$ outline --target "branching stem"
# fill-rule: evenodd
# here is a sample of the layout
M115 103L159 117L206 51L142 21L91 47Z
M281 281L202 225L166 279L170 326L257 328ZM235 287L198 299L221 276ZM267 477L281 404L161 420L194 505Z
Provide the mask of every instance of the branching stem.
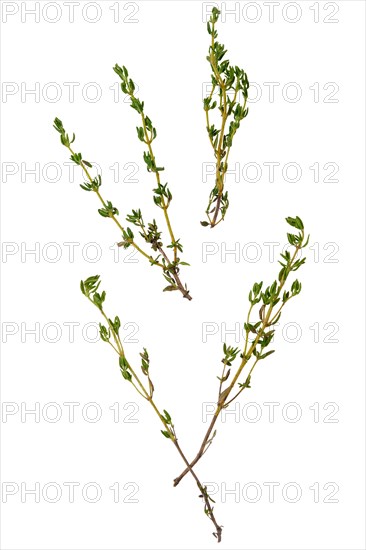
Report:
M251 304L247 317L244 347L241 356L242 360L228 387L222 391L223 382L229 377L226 370L229 360L223 359L224 365L220 379L219 394L214 414L197 454L190 464L191 467L195 466L207 449L207 445L211 438L218 418L222 410L235 400L249 384L252 373L259 360L263 358L262 353L257 351L257 346L266 336L266 329L271 326L276 319L278 319L284 305L294 296L300 292L302 286L296 280L292 287L292 295L286 294L286 298L284 297L282 304L274 314L274 308L277 303L290 273L297 270L305 260L301 260L297 259L300 250L306 246L309 239L304 243L305 236L302 221L298 218L287 218L288 223L298 228L300 232L298 236L288 234L289 241L295 248L292 256L285 256L287 263L286 265L280 262L283 267L279 276L279 284L272 285L273 291L269 302L267 293L262 293L263 299L263 304L261 308L259 326L255 329L256 337L249 346L249 334L254 325L250 325L250 318L254 304L259 302L259 300L251 300ZM246 378L246 382L240 385L240 390L232 396L233 390L247 364L254 355L255 360ZM177 486L190 469L186 468L173 482L174 486ZM273 334L267 334L268 342L272 339ZM238 351L233 350L235 358ZM268 308L266 312L266 304L268 300ZM260 284L258 294L262 285Z
M106 314L103 308L103 303L105 299L105 293L100 294L96 292L99 286L99 276L89 278L89 279L81 283L82 292L95 307L99 310L107 325L108 329L101 333L102 339L110 344L119 357L120 366L123 377L131 383L135 389L145 400L149 402L152 408L159 418L164 428L163 435L171 440L182 459L187 469L195 481L200 492L200 496L203 500L205 513L213 523L215 528L214 535L219 543L221 541L222 527L218 523L215 516L211 498L208 494L207 489L201 482L186 457L180 446L173 422L169 414L164 409L164 415L160 412L153 398L154 389L147 371L148 357L146 350L141 356L145 362L145 367L144 374L148 376L149 388L146 388L135 370L127 360L121 339L119 335L119 324L116 330L116 320L114 323ZM109 341L112 335L115 345Z

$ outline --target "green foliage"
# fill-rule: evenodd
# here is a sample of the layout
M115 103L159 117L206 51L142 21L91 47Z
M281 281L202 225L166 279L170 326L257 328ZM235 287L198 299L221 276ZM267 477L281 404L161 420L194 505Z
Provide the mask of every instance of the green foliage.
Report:
M100 323L99 324L99 332L101 340L102 340L105 342L109 342L110 340L111 333L110 329L109 329Z
M297 215L296 218L287 217L286 220L289 225L296 228L300 230L304 230L304 226L302 221Z
M172 199L172 195L167 185L162 185L160 181L160 173L163 168L156 166L155 159L151 149L151 142L155 139L157 134L150 118L143 113L144 104L133 96L135 85L129 77L127 69L116 66L115 70L123 79L122 86L126 93L131 94L131 106L141 114L143 126L137 128L138 137L148 145L149 151L144 153L144 157L148 170L155 173L157 180L157 186L154 190L153 200L156 205L163 209L172 242L166 248L173 248L174 258L169 260L161 238L161 233L158 229L155 220L146 228L142 217L141 209L135 210L126 217L127 221L140 228L139 235L151 246L154 251L159 251L159 255L155 258L144 252L135 241L134 235L129 226L125 229L118 220L119 210L109 201L105 201L100 193L102 179L99 173L93 178L87 169L92 167L91 163L82 158L82 154L72 150L71 145L75 139L75 133L71 140L64 128L62 121L57 117L54 121L54 127L60 135L62 144L67 147L71 154L71 160L77 165L81 167L88 180L79 185L83 190L89 192L94 190L103 206L97 210L102 217L112 219L119 229L122 235L122 241L117 244L125 249L132 246L149 261L151 266L155 265L161 268L164 275L168 270L173 281L174 288L180 291L186 299L192 300L186 286L181 283L179 275L179 266L190 265L178 259L178 252L182 251L180 240L174 237L167 211ZM163 256L164 262L160 261Z
M305 258L297 258L298 253L308 245L309 237L305 240L303 222L299 217L293 218L289 217L285 219L289 225L300 230L298 234L290 234L290 243L295 249L293 254L288 250L281 254L281 259L279 262L282 268L278 277L274 282L263 291L262 289L263 283L255 283L249 294L249 301L251 304L248 320L253 307L258 304L261 304L259 310L259 321L253 324L249 322L244 323L248 341L248 334L253 333L256 335L255 342L252 352L257 361L262 360L272 354L276 350L262 351L272 342L275 333L275 329L267 330L267 327L273 326L277 324L280 318L282 308L286 302L300 293L302 286L298 280L293 281L289 290L284 290L283 288L290 274L298 270L305 262ZM274 309L281 300L282 295L282 304L276 313ZM245 361L249 361L250 357L245 352L243 355ZM245 386L239 386L244 389Z
M121 326L121 324L120 320L118 316L115 316L115 320L113 322L110 318L109 321L109 322L113 329L116 335L119 335L119 330Z
M164 413L163 416L164 420L166 424L171 425L172 423L172 419L169 413L164 409L163 412Z
M81 291L95 307L96 306L107 323L107 326L99 322L99 332L101 340L109 344L118 355L118 361L120 372L124 380L130 383L143 398L150 403L154 411L158 416L164 428L161 432L165 438L170 439L187 465L188 461L183 452L178 442L175 429L171 415L165 408L161 413L153 400L154 386L150 378L150 362L149 355L145 347L140 354L141 360L141 369L144 376L147 377L148 387L143 383L127 359L123 347L119 333L121 322L119 317L115 316L114 320L107 316L103 308L106 296L106 292L99 293L100 279L99 274L88 278L80 283ZM207 496L207 490L202 485L191 467L189 469L204 499L205 505L205 512L214 524L216 529L216 537L221 538L221 528L217 523L213 513L213 509L210 504L211 499ZM133 221L140 223L140 211L132 211L131 217ZM225 348L229 358L236 352L231 348ZM215 435L215 432L210 438L209 443L211 443Z
M101 186L102 182L101 177L99 174L90 182L84 182L84 184L80 184L80 187L84 190L89 192L92 191L98 191Z
M74 153L70 156L70 160L71 160L76 164L80 166L82 161L82 154L80 153Z
M140 353L141 361L141 369L144 375L148 376L150 363L149 356L147 351L146 348L143 348L143 353Z
M80 287L83 294L88 298L95 292L97 291L100 285L100 277L99 275L95 275L88 278L84 281L80 281Z
M155 218L152 223L148 223L147 227L147 231L145 237L146 242L148 242L151 246L154 251L161 251L163 246L163 244L161 240L161 233L158 229L158 227Z
M285 219L289 225L299 230L299 234L290 234L290 243L294 248L293 254L288 250L281 254L280 264L282 268L277 279L263 290L263 282L255 283L249 293L248 297L250 306L246 322L244 322L245 338L244 348L240 356L242 360L233 380L237 380L246 365L253 359L253 364L244 382L238 382L240 392L233 398L229 399L234 383L233 381L226 389L222 390L222 384L228 380L231 373L230 369L226 370L236 358L239 352L239 348L233 348L224 344L224 356L223 360L224 368L222 376L218 377L220 381L220 387L218 404L220 408L226 407L246 388L250 388L251 375L254 368L257 363L273 354L275 350L266 350L273 341L275 332L275 327L281 316L283 306L292 298L300 293L302 286L297 278L291 283L290 290L284 290L285 285L290 274L298 270L305 262L305 258L298 258L300 251L308 245L309 237L305 240L303 221L299 217L293 218L289 217ZM254 308L258 309L258 320L252 322Z
M200 222L203 227L207 227L208 226L213 227L217 224L224 219L229 206L228 192L224 191L221 195L218 189L216 185L211 191L209 198L209 202L206 210L206 214L210 222L202 221ZM212 213L215 217L216 211L221 212L221 217L219 221L213 220Z
M232 363L236 358L240 351L239 348L234 348L230 346L227 346L225 342L223 345L224 358L222 360L223 363L228 366L231 366Z
M180 239L178 239L166 247L169 248L175 248L181 252L183 252L183 246L180 242ZM180 265L190 265L185 262L180 262Z
M260 302L261 298L261 291L263 283L264 282L259 282L261 283L254 283L253 288L249 293L249 300L253 306Z
M75 138L75 134L73 132L73 136L70 141L69 135L65 132L62 121L58 118L56 117L54 120L54 124L53 126L58 133L60 134L60 139L63 146L69 147L74 142Z
M168 208L169 205L172 199L172 195L170 191L167 186L168 184L163 185L159 183L158 184L157 188L153 189L154 194L153 199L156 205L160 207L161 208ZM164 199L165 197L166 201Z
M155 174L157 186L153 190L153 203L162 210L170 237L170 243L165 248L162 237L162 233L159 229L155 220L146 226L140 209L134 211L126 217L127 221L140 228L140 235L151 247L154 251L160 254L155 258L150 258L150 264L154 266L158 263L163 266L163 276L170 283L162 291L172 291L179 290L185 298L192 299L186 286L181 282L179 274L179 266L190 265L178 258L178 253L183 250L180 240L175 238L169 216L168 209L172 200L172 195L167 183L161 184L160 175L164 168L158 165L152 148L152 142L157 138L157 131L152 122L151 118L146 115L144 109L144 102L135 96L136 86L130 76L126 67L116 64L114 70L121 80L121 90L130 98L130 106L141 116L141 126L136 127L137 136L139 140L147 145L147 149L143 153L143 159L148 172ZM126 237L120 244L126 248L131 245ZM167 249L173 249L173 259L169 259Z
M248 376L244 383L238 383L238 385L241 389L250 388L252 387L250 385L251 377L249 374Z
M134 235L132 231L128 226L126 230L122 229L122 234L123 240L117 244L119 245L117 246L121 246L125 249L129 248L133 243L134 237Z
M153 157L149 151L147 153L146 150L143 154L143 159L147 166L147 171L156 173L164 170L164 167L158 167L156 166L155 157Z
M127 221L139 227L143 228L144 226L142 215L140 209L136 210L132 210L132 214L127 215L126 220Z
M99 293L97 292L100 285L100 276L96 275L88 278L84 281L80 281L80 287L83 294L91 301L101 310L103 309L102 305L105 300L106 296L106 292Z
M113 206L111 202L109 201L108 201L104 204L106 205L102 208L98 209L99 214L103 217L112 217L116 215L119 215L119 212L117 208Z
M247 103L249 83L247 76L244 70L235 65L231 65L229 59L225 58L227 51L224 45L217 41L218 34L215 26L221 11L214 7L206 29L211 37L211 42L207 58L211 68L211 93L203 99L203 107L206 114L206 128L216 161L216 172L215 185L210 194L206 214L209 221L202 221L201 225L205 227L209 226L214 227L224 219L229 205L228 193L224 191L225 176L228 169L228 159L235 135L239 128L242 120L248 115ZM216 111L220 114L221 120L218 126L210 122L210 117ZM218 93L218 99L213 97Z
M93 295L93 300L96 306L100 309L102 309L102 305L105 300L106 294L104 290L101 294L100 294L96 292Z
M132 375L129 369L130 369L130 367L125 356L119 356L119 364L121 373L124 379L131 382L132 380Z

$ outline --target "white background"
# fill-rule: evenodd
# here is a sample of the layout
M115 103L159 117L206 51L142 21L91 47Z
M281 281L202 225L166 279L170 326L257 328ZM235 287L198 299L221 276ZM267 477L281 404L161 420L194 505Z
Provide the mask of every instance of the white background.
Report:
M75 6L75 22L70 22L66 2L39 2L40 20L26 13L36 2L2 2L2 78L6 88L2 98L3 170L2 201L3 255L3 341L2 398L6 410L15 414L2 416L2 482L18 484L19 491L2 504L2 549L204 549L217 547L209 521L204 516L196 487L188 477L174 490L171 482L183 467L173 446L160 433L159 419L120 376L117 361L108 345L87 342L81 330L90 322L99 322L98 313L81 295L78 281L99 272L107 293L106 311L138 326L137 343L125 343L130 362L138 364L141 347L149 349L156 401L173 416L183 449L193 458L208 425L202 418L203 405L216 399L224 330L244 321L248 309L247 294L254 281L273 282L279 265L270 261L268 243L276 243L275 260L286 239L285 216L301 216L311 236L306 265L298 272L304 291L285 308L275 340L276 353L259 365L234 414L219 422L217 438L197 468L202 480L219 489L215 496L217 520L224 526L222 549L364 549L364 362L363 358L364 214L364 43L364 2L280 2L270 23L268 2L236 2L236 14L218 22L219 37L228 48L230 61L244 67L261 97L251 88L250 112L235 140L230 162L241 174L226 179L231 202L225 223L210 231L199 226L213 180L203 182L202 163L212 162L201 101L203 84L209 80L209 67L205 59L209 41L204 22L208 6L197 1L118 3L97 2L98 11L83 0ZM149 267L144 259L132 263L123 251L117 264L110 248L120 237L113 223L98 216L96 197L80 190L81 175L77 169L73 183L66 168L67 155L51 125L55 115L62 119L67 131L76 133L76 150L103 167L103 194L119 207L122 216L139 206L147 218L164 223L152 202L153 176L144 170L141 144L134 133L139 117L122 99L114 101L117 79L111 68L116 62L127 65L159 134L154 149L174 196L170 210L176 234L184 244L184 259L193 265L182 273L194 297L190 303L176 293L161 293L164 282L158 269ZM56 504L30 495L21 503L20 484L30 489L36 484L57 483L64 491ZM63 416L53 424L47 415L21 417L20 408L56 402ZM85 502L80 491L90 481L99 485L103 493L98 503ZM302 167L299 182L285 181L281 169L291 161ZM302 492L299 502L288 503L281 493L287 483L297 483ZM95 424L81 415L84 405L96 401L103 415ZM247 483L259 484L263 494L255 504L242 496ZM245 181L246 163L257 163L263 171L258 181ZM286 421L281 412L294 401L302 414L297 422ZM97 243L103 256L94 263L81 250L90 242ZM82 91L92 81L103 91L100 100L93 103ZM124 182L129 163L138 163L137 183ZM41 174L47 163L58 163L63 173L51 183L52 170ZM323 181L332 170L322 168L327 163L337 164L336 182ZM138 484L137 503L122 502L132 492L127 483ZM65 482L78 482L74 503L70 503ZM264 163L281 163L271 183ZM203 322L220 329L203 342ZM273 503L269 502L267 482L279 482ZM121 483L121 502L115 504L110 486ZM74 422L69 422L66 402L77 402ZM23 331L40 323L40 341ZM274 422L269 421L267 402L277 402ZM120 182L113 182L112 164L120 162ZM46 246L56 242L61 256L55 263L49 259L56 250ZM294 92L291 82L302 92L297 102L285 99ZM73 102L68 94L67 82L78 83ZM113 422L113 403L120 403L120 422ZM79 323L71 343L66 323ZM220 489L236 487L240 502ZM336 503L323 502L337 484ZM40 255L20 255L40 243ZM66 243L78 243L72 263ZM40 177L23 172L39 163ZM314 422L313 403L319 403L320 421ZM320 182L314 181L314 162L320 164ZM314 483L320 486L320 502L314 503ZM247 421L259 409L263 414L257 422ZM319 323L319 341L315 343L313 324ZM214 253L203 260L202 251L208 246ZM23 94L38 85L41 95ZM224 252L237 247L239 258ZM339 331L327 342L335 322ZM268 83L277 83L271 99ZM41 332L47 323L54 323L45 335ZM334 409L333 422L323 421ZM255 179L253 165L246 180ZM126 416L139 408L130 423ZM233 333L225 341L235 344Z

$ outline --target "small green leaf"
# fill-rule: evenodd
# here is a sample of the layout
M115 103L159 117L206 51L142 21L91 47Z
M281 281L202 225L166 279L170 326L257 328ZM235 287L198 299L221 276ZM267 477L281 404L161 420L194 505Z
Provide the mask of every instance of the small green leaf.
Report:
M170 415L164 408L163 413L164 411L165 420L167 424L171 424L171 420L172 420Z
M262 355L261 356L260 358L261 360L274 353L275 351L276 350L271 350Z

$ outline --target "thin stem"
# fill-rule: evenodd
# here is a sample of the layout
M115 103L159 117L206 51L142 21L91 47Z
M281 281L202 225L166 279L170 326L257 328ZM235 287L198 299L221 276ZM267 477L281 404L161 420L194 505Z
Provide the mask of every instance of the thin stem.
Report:
M232 146L233 145L227 146L227 150L226 155L224 161L224 166L225 168L223 176L223 184L224 182L224 178L225 178L228 165L229 156ZM232 104L234 105L236 101L238 92L239 92L239 83L237 80L237 86L236 86ZM246 107L247 99L247 97L244 98L243 107L242 105L243 111ZM234 137L235 134L237 130L235 130L232 137Z
M112 348L113 348L116 353L119 353L117 348L109 341L108 342Z
M215 209L213 218L211 222L211 228L215 227L223 218L221 218L218 222L217 219L218 215L220 211L221 201L222 197L222 193L219 192L218 196L217 196Z
M213 523L217 533L213 533L216 537L218 542L221 542L222 528L217 522L213 512L213 508L211 504L210 499L207 493L207 488L203 486L199 479L195 473L181 449L176 438L175 438L173 442L178 451L192 476L194 478L201 493L202 498L204 499L206 510L205 510L207 515Z
M249 329L246 329L246 334L244 350L243 352L244 356L246 356L248 343L249 341ZM253 303L252 303L249 309L247 317L247 324L248 324L250 320L250 316L253 308L254 307Z
M229 401L225 403L225 408L238 397L245 388L247 386L243 385L234 397ZM259 360L259 358L257 358L250 370L247 378L250 377L255 367Z
M216 156L216 149L213 141L209 132L210 125L209 114L209 108L207 108L205 109L206 115L206 124L210 142ZM211 100L213 96L214 91L216 87L215 85L212 85L211 94L210 92L209 99Z
M151 396L147 398L151 405L163 424L167 432L170 433L170 438L183 460L187 467L187 472L190 472L192 476L195 480L200 491L203 499L207 508L207 514L210 519L214 524L216 531L217 532L213 534L217 537L219 543L221 540L222 527L218 525L218 524L214 515L212 506L209 498L207 494L207 489L202 484L193 469L192 465L190 465L188 460L185 456L179 444L173 425L169 425L159 411ZM138 377L134 374L136 378ZM131 368L131 372L133 372Z
M217 186L218 190L218 194L213 218L211 222L211 228L216 226L223 220L222 216L218 222L217 219L220 211L222 195L223 194L225 178L228 165L229 154L231 150L231 145L227 147L227 151L223 163L222 173L220 172L221 162L222 147L226 124L228 116L227 107L227 100L226 87L224 83L223 94L223 109L222 116L223 116L218 149L216 155L216 182L220 182L220 186ZM237 84L232 104L235 104L239 89ZM244 99L243 109L246 105L246 98ZM234 137L236 131L233 134Z
M180 279L179 275L178 274L178 269L176 266L173 271L169 271L169 272L173 277L180 291L183 295L183 297L188 299L189 301L193 299L192 298L189 293L189 292L184 286ZM165 259L169 266L170 262L170 261L163 248L159 246L158 245L158 249L161 254Z
M200 448L195 458L190 463L190 467L194 467L195 465L200 459L203 455L206 449L206 446L208 442L217 420L219 413L217 408L216 410L203 440ZM178 477L174 479L173 484L174 487L178 485L185 475L189 472L188 466Z
M105 314L103 310L101 308L101 312L107 323L110 329L116 344L117 348L117 353L122 356L124 356L124 350L120 340L116 335L116 334L112 325L109 319ZM114 349L115 349L113 345L114 344L111 344Z
M142 111L141 116L142 121L145 140L151 157L156 167L155 156L151 147L152 140L152 136L149 136L148 131L146 125L144 113ZM175 243L175 239L174 235L169 216L167 211L168 209L168 205L165 200L165 196L162 196L162 208L164 212L164 215L167 226L172 244ZM158 185L161 185L160 175L158 170L156 170L155 174ZM177 249L176 245L173 246L174 254L174 261L178 260L177 259ZM133 93L129 95L133 98Z

